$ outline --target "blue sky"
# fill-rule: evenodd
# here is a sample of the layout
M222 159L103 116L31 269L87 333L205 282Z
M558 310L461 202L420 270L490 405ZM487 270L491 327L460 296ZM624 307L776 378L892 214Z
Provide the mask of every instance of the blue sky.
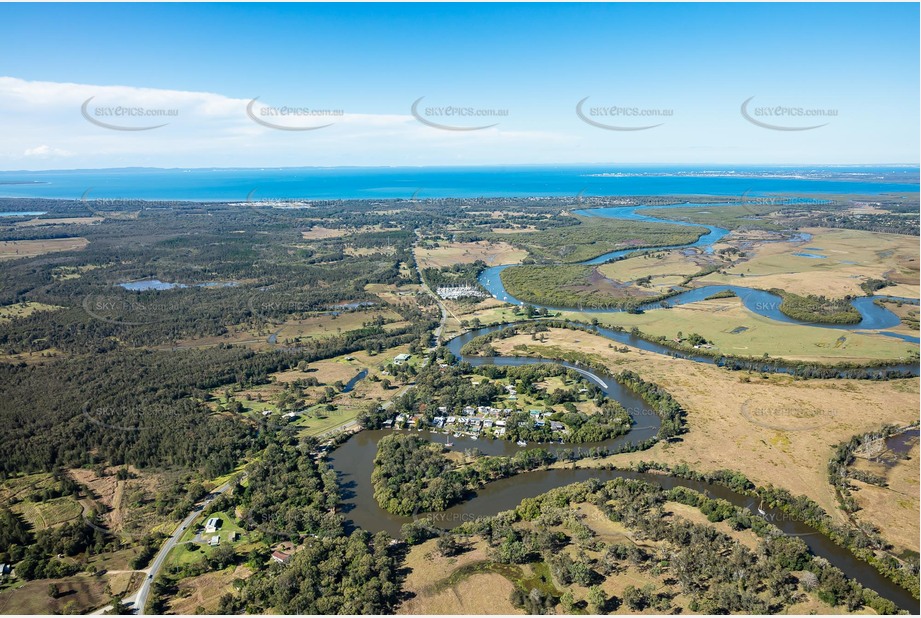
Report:
M642 163L917 163L919 158L919 8L917 4L490 4L311 5L219 4L195 5L3 5L0 12L5 32L0 49L0 169L57 169L147 165L168 167L336 165L418 165L613 162ZM141 131L113 130L84 119L79 107L92 96L91 117L106 121L97 106L176 110L163 127ZM437 116L432 108L449 106L507 113L486 119ZM343 111L342 115L267 116L261 106ZM116 128L144 128L165 121L108 116ZM257 123L246 112L246 104L259 96L254 115L286 128L329 127L307 131L281 130ZM576 116L576 104L587 96L582 112L602 124L630 130L610 130L591 125ZM740 106L750 96L749 115L775 128L761 127L742 116ZM417 114L442 128L423 123L409 111L418 98L425 97ZM644 117L609 112L612 107L640 110ZM764 114L782 106L781 116Z

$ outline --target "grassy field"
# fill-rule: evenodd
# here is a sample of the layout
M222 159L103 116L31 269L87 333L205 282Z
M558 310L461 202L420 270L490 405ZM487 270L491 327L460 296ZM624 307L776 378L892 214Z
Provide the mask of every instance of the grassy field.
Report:
M403 318L391 310L375 310L373 311L348 311L336 315L332 313L321 314L300 320L287 322L277 330L277 341L282 342L292 342L333 336L353 330L361 329L365 323L373 322L376 318L380 317L387 321L399 321Z
M366 291L377 296L384 302L394 304L415 303L415 295L421 291L421 286L417 284L402 285L398 286L393 284L369 284L364 287Z
M348 230L340 229L327 228L320 226L313 226L310 230L302 232L302 238L306 240L319 240L331 238L336 238L346 236L349 232Z
M491 266L494 265L518 263L527 256L527 251L515 247L505 242L477 241L479 242L439 242L437 247L416 247L415 253L418 264L422 268L451 266L455 264L470 263L481 260Z
M69 470L70 475L92 493L94 501L98 502L108 509L101 517L101 522L107 529L128 539L139 539L154 531L170 532L174 523L167 515L158 513L156 509L155 496L169 484L176 482L176 472L165 472L141 471L133 467L129 468L133 478L118 481L115 475L119 467L108 467L103 476L99 476L94 470L82 468Z
M263 412L279 413L278 399L285 391L285 385L310 377L316 378L320 386L303 388L304 407L298 410L300 414L293 421L302 431L302 435L316 435L350 422L371 405L385 401L398 392L395 388L384 390L381 381L371 378L387 378L380 369L399 354L408 352L408 345L391 348L380 354L371 354L365 351L361 351L311 363L305 371L297 369L272 374L272 383L244 389L231 389L232 398L243 406L243 413L260 419ZM332 410L326 410L326 404L316 406L316 401L324 394L327 387L332 386L337 382L346 383L364 369L369 375L356 383L350 392L338 392L331 401ZM224 388L212 392L213 400L209 403L213 409L223 408L227 403Z
M233 581L237 579L244 579L251 574L251 568L244 566L235 566L219 571L207 573L196 577L182 579L178 585L178 593L170 599L168 613L175 614L190 615L198 613L213 614L217 613L221 596L233 592Z
M725 269L726 274L713 273L696 281L700 284L727 284L742 285L763 289L778 288L798 294L814 294L837 298L847 295L865 295L859 284L869 278L883 279L885 275L900 284L898 289L889 287L882 289L878 293L918 298L919 252L917 237L849 230L806 229L814 236L811 240L799 243L764 243L747 250L752 256ZM797 252L824 255L824 260L793 255Z
M0 614L82 614L106 604L111 599L105 591L107 578L87 575L77 575L71 577L54 580L36 580L25 583L18 587L7 589L0 592ZM56 599L51 598L48 593L50 583L57 585L61 595Z
M600 266L598 270L605 276L611 279L624 282L632 281L648 276L652 278L654 284L663 284L676 285L672 281L681 281L687 276L697 273L705 266L713 262L713 258L702 253L694 252L689 256L680 251L662 251L649 256L640 256L628 258Z
M826 363L906 358L912 351L918 352L918 346L893 338L880 335L851 332L819 327L782 323L756 314L746 309L739 298L723 298L676 306L671 309L658 309L639 314L616 313L591 315L603 325L616 325L629 329L635 326L646 334L674 339L679 331L686 336L695 332L714 344L716 351L731 355L761 357L764 353L785 359L817 361ZM586 315L575 312L563 312L564 317L586 321Z
M623 466L642 460L655 460L674 465L685 463L697 470L733 469L742 472L759 485L773 484L810 497L831 513L838 513L833 490L827 481L826 466L836 445L856 434L873 430L885 423L906 424L918 417L919 378L878 382L858 380L801 380L785 375L766 375L732 372L712 366L631 349L624 353L609 349L610 340L583 332L551 329L545 343L533 342L528 334L495 341L492 345L503 353L510 353L517 344L534 348L554 346L604 357L611 371L629 369L667 389L687 410L689 431L679 443L658 445L648 451L614 456L603 461ZM578 465L598 465L587 460Z
M403 586L408 598L396 611L400 614L434 614L438 615L477 614L522 614L510 603L509 598L514 586L509 580L495 573L485 573L467 577L452 585L447 584L454 572L486 560L486 542L478 539L469 550L455 557L447 558L439 556L435 550L435 540L431 540L412 548L404 564L409 571Z
M459 324L463 319L469 322L477 318L483 326L520 321L525 318L523 312L515 313L515 307L503 302L497 301L495 304L491 303L482 308L476 309L465 314L459 314L455 317L449 314L443 338L447 339L464 331Z
M55 281L60 281L78 279L81 277L84 272L95 270L100 267L97 265L84 265L80 266L59 266L52 269L52 276Z
M41 487L45 481L51 478L50 473L37 473L11 477L0 482L0 502L5 504L14 498L24 499L27 494Z
M38 312L59 310L62 308L37 302L24 302L11 305L0 306L0 323L9 321L15 318L20 318L27 317Z
M11 510L20 514L31 523L36 531L54 527L79 518L83 509L77 500L69 496L65 496L39 502L24 501L14 505Z
M6 479L0 486L0 501L14 512L19 514L32 525L34 530L38 531L57 526L81 517L82 509L77 499L71 496L66 496L40 501L33 501L32 494L39 492L54 483L50 474L30 474Z
M234 547L248 543L248 535L244 529L236 523L234 518L223 512L217 512L207 515L203 515L190 524L182 536L179 543L173 549L167 558L166 564L176 566L193 564L210 555L214 550L209 544L210 539L216 535L220 537L220 545L223 546L231 543ZM221 520L221 526L213 533L204 532L205 521L215 516ZM237 533L237 540L232 542L228 541L228 535L231 531Z
M0 241L0 260L9 260L27 257L33 257L46 254L67 251L80 250L89 245L88 239L81 237L65 238L34 240L6 241Z

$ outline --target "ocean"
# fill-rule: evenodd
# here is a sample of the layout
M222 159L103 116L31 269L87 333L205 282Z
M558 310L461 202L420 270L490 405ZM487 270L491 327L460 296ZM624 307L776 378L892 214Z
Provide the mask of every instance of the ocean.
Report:
M919 191L919 167L735 167L703 166L689 167L587 165L579 166L411 167L375 168L177 169L130 168L101 170L47 171L0 171L0 197L229 201L297 199L404 199L567 196L670 196L674 195L761 196L776 194L820 195L905 193Z

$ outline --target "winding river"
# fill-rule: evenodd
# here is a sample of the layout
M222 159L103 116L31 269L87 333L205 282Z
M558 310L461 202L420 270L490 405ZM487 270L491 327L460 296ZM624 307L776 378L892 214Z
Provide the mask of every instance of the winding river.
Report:
M861 322L853 324L828 324L796 320L780 312L781 297L768 292L747 287L730 285L709 285L684 291L664 301L669 307L701 301L718 292L730 290L738 296L747 309L761 316L784 323L806 325L850 331L887 329L898 325L901 321L894 313L878 305L873 301L884 298L891 298L917 304L919 300L880 296L854 298L850 304L861 314ZM573 213L587 217L603 217L624 220L664 223L687 226L687 222L652 217L638 212L644 209L662 209L683 207L689 204L676 204L669 206L629 206L578 210ZM496 298L517 305L526 304L507 292L501 278L502 271L513 265L500 265L485 269L479 276L479 283ZM701 224L709 231L693 243L656 247L657 251L703 247L705 252L712 252L712 246L729 233L727 229ZM585 265L596 265L624 257L642 250L626 249L607 253L581 263ZM901 339L911 343L920 343L919 337L899 333L881 332L880 334ZM578 309L583 314L620 312L624 309ZM643 311L662 309L663 304L657 301L640 306ZM807 234L798 234L793 241L808 241L811 237ZM574 310L573 307L544 307L551 310L560 311ZM713 204L714 209L720 205Z
M667 488L682 486L725 500L755 513L759 506L751 497L736 493L723 486L681 479L661 474L595 469L553 469L529 472L493 482L478 490L461 503L443 512L429 515L440 528L449 529L466 522L515 508L523 499L537 496L554 488L591 479L605 481L617 478L639 479ZM389 430L367 430L357 433L330 453L330 462L339 475L343 493L342 511L352 524L373 532L382 531L399 536L401 526L413 519L390 514L379 507L373 496L371 474L379 440L393 431ZM577 371L598 385L606 395L618 401L631 413L634 423L628 434L602 443L575 445L545 444L520 447L510 441L453 437L454 450L477 449L487 455L511 455L520 449L543 448L556 452L562 449L585 450L598 446L614 450L626 445L640 443L656 435L662 422L650 406L630 390L623 387L610 376L565 362L560 364ZM781 511L762 506L766 518L787 534L801 537L815 555L823 557L850 577L913 613L918 611L919 605L909 592L881 575L878 571L803 522ZM768 292L741 286L718 285L686 290L668 299L670 305L697 302L719 291L730 290L737 294L746 308L762 316L786 323L804 324L779 312L781 298ZM874 298L862 297L851 301L862 317L861 323L849 325L813 324L821 327L845 330L884 329L899 325L898 316L873 303ZM718 364L718 360L710 356L679 352L663 345L637 338L629 333L593 325L590 330L614 341L647 351L703 363ZM475 365L487 364L514 365L557 361L518 357L463 357L459 350L471 339L501 329L502 325L483 328L460 335L446 345L457 358ZM575 214L688 225L684 222L650 217L639 212L643 207L616 207L579 211ZM485 269L479 280L496 298L520 305L521 301L509 296L502 284L500 273L507 265ZM729 230L704 225L709 231L691 244L656 248L660 250L682 248L703 247L707 253ZM636 250L629 249L603 254L583 264L599 264L628 255ZM415 435L435 442L448 442L445 434L420 431ZM917 363L897 366L918 375ZM916 344L919 338L888 332ZM645 310L659 309L661 305L657 302L641 307ZM781 368L765 366L766 371L785 371ZM597 313L617 310L590 310L583 313ZM809 240L808 234L795 240ZM914 299L899 299L917 304Z
M552 469L525 473L493 482L478 490L466 500L443 512L430 514L438 527L449 529L466 522L515 508L523 499L537 496L557 487L592 479L607 481L616 478L628 478L646 481L667 488L683 486L727 501L756 513L759 506L752 497L736 493L723 486L677 478L662 474L596 469ZM399 536L401 526L413 518L394 515L380 508L373 496L371 474L378 441L393 430L365 430L354 435L330 453L329 460L339 476L343 495L342 512L352 524L373 532L384 531ZM610 376L568 363L559 363L579 372L599 386L606 395L619 401L631 414L635 423L628 434L602 443L575 445L544 444L522 447L505 440L474 439L464 436L452 438L454 450L477 449L488 455L511 455L520 449L543 448L556 452L561 449L588 449L599 446L615 449L626 444L643 442L658 433L660 419L645 402L630 390L621 386ZM878 571L803 522L779 510L762 506L766 518L787 534L801 537L814 555L823 557L850 577L894 602L901 608L917 613L919 604L908 591L881 575ZM555 362L550 360L518 357L462 357L459 349L471 339L502 327L494 326L467 333L449 341L448 347L457 357L473 364L521 365L538 362ZM603 336L615 335L618 341L653 351L662 346L640 340L632 341L629 334L597 328ZM446 434L418 431L417 436L437 442L447 442ZM699 357L701 362L714 362L710 357Z

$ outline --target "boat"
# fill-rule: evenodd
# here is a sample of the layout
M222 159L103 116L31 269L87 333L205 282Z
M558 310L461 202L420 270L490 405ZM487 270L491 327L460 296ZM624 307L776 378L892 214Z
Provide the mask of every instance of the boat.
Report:
M448 434L446 434L446 441L445 446L447 447L451 447L453 446L453 442L451 442L448 436Z
M471 438L471 440L476 440L479 438L475 435L472 435Z
M460 437L460 433L459 432L455 432L453 435L453 437L457 438Z
M515 443L519 446L522 447L527 446L527 442L522 440L519 440Z
M763 499L762 499L757 508L758 513L762 516L766 515L766 513L762 507L763 507Z

